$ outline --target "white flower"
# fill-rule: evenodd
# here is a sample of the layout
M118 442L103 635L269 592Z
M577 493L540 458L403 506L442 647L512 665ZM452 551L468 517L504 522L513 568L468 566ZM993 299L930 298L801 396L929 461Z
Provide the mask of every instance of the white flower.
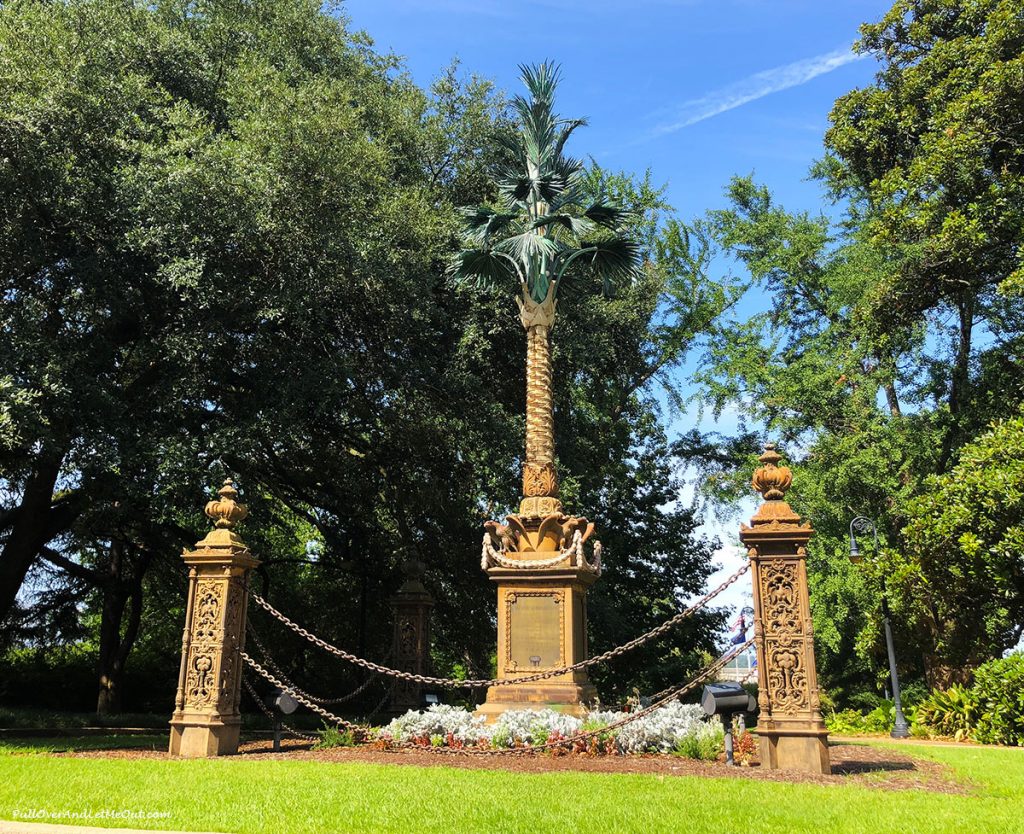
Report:
M415 738L440 737L446 741L449 735L462 744L484 743L510 747L519 744L543 744L553 732L567 737L579 732L583 726L610 725L628 717L626 713L607 711L593 711L584 720L549 709L537 710L511 710L503 713L493 725L488 726L483 719L462 708L448 705L433 705L423 712L411 711L393 720L381 730L380 735L400 743ZM719 721L707 719L699 706L671 702L654 711L611 732L621 753L666 752L677 750L687 742L701 741L712 748L721 741L723 731Z

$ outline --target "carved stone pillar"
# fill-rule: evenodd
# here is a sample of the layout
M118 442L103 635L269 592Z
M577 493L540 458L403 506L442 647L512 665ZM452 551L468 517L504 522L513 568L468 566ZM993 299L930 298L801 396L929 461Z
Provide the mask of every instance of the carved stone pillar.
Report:
M596 690L583 669L520 685L513 681L535 673L571 665L587 658L587 591L600 575L600 545L595 543L593 563L584 556L583 543L592 535L594 525L581 518L565 516L555 501L545 517L509 515L507 526L488 521L484 538L482 567L497 585L498 617L497 678L510 682L492 686L477 713L492 721L508 709L538 709L549 708L575 715L585 714L588 704L596 699Z
M422 583L425 567L422 561L410 560L401 565L406 580L390 600L394 615L393 649L396 668L417 674L428 674L430 667L430 615L435 601ZM403 713L409 710L418 710L421 704L422 686L414 682L398 680L393 691L390 708L393 713Z
M189 552L181 555L189 570L189 586L179 679L171 728L169 753L186 757L209 757L237 752L240 727L239 705L241 677L239 650L244 647L247 595L244 585L250 570L260 563L231 527L246 517L248 508L235 502L238 494L229 478L218 492L221 499L207 503L205 512L215 523L215 528Z
M740 535L751 559L755 618L755 634L758 660L760 757L763 767L827 774L831 772L826 730L821 715L814 654L813 632L806 569L806 546L814 530L809 523L802 523L783 497L793 482L790 469L776 465L782 459L770 443L760 458L762 466L754 472L753 487L766 499L748 525L742 525Z

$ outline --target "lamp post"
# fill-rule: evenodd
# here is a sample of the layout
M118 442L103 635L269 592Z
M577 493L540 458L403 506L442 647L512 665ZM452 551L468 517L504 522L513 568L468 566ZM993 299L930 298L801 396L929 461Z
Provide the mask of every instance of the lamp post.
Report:
M905 738L909 736L909 726L902 710L900 689L894 645L890 620L885 581L883 576L882 581L882 610L890 673L895 709L895 723L890 735L894 738ZM850 561L856 564L861 561L856 535L870 533L873 538L873 553L877 556L879 551L877 527L874 521L866 517L857 516L850 523Z

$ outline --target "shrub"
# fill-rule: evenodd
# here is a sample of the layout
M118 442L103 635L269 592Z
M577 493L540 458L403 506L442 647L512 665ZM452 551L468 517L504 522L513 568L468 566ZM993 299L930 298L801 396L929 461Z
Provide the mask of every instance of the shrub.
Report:
M724 734L718 721L708 721L700 706L671 702L646 716L615 731L617 745L622 753L661 752L673 752L681 745L690 744L684 739L700 737L709 739L714 736L720 749ZM592 713L590 718L611 723L624 717L619 713Z
M398 743L414 741L430 745L434 736L446 739L450 736L461 745L475 744L488 738L488 732L483 718L475 716L462 708L450 705L434 704L424 711L410 711L394 719L381 730L380 737L385 740L390 739Z
M890 731L895 723L895 707L892 702L881 700L878 705L865 714L853 709L848 709L831 713L825 717L825 722L829 732L840 735L883 734Z
M973 691L962 686L953 686L949 690L933 692L918 705L915 715L915 726L921 725L940 735L951 736L959 740L968 736L974 728L978 717L978 703Z
M341 747L350 747L355 746L356 742L355 736L351 730L346 729L342 730L340 727L327 725L325 724L319 732L320 737L318 741L313 745L313 749L325 749Z
M723 749L724 737L724 730L719 722L713 722L709 721L679 737L672 751L674 754L693 759L702 760L715 760Z
M757 744L753 735L747 731L736 735L734 739L734 759L737 764L743 766L749 766L757 753Z
M975 740L986 743L1024 746L1024 653L1018 652L1004 658L991 661L976 669L973 693L979 712L973 734Z
M503 713L498 719L491 730L492 745L494 734L499 734L505 741L504 746L514 746L518 744L526 744L541 745L548 741L549 737L556 733L566 737L579 731L583 723L580 719L548 709L538 711L526 710L513 710Z

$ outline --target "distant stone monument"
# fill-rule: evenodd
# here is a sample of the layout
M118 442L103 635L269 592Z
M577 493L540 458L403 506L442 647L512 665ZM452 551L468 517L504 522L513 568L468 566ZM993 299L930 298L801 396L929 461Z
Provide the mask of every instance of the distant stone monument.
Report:
M789 468L777 466L781 457L770 443L759 459L762 465L754 473L753 486L765 499L748 525L741 526L740 539L747 547L752 569L760 712L757 727L762 767L825 774L831 773L826 729L821 714L814 654L813 630L806 571L806 546L814 531L809 523L803 523L783 498L793 482Z
M244 647L247 596L245 585L249 572L260 563L232 528L247 516L247 507L236 502L238 492L229 478L219 491L219 500L208 502L204 512L215 522L215 529L181 557L189 568L189 586L179 679L171 728L169 753L186 757L209 757L237 752L241 719L239 709L241 674L239 650Z
M401 564L405 580L399 589L390 599L394 617L393 654L396 668L421 675L429 674L430 652L430 615L435 601L422 582L426 566L422 561L411 559ZM391 698L390 709L394 714L421 709L422 685L414 681L396 681Z

